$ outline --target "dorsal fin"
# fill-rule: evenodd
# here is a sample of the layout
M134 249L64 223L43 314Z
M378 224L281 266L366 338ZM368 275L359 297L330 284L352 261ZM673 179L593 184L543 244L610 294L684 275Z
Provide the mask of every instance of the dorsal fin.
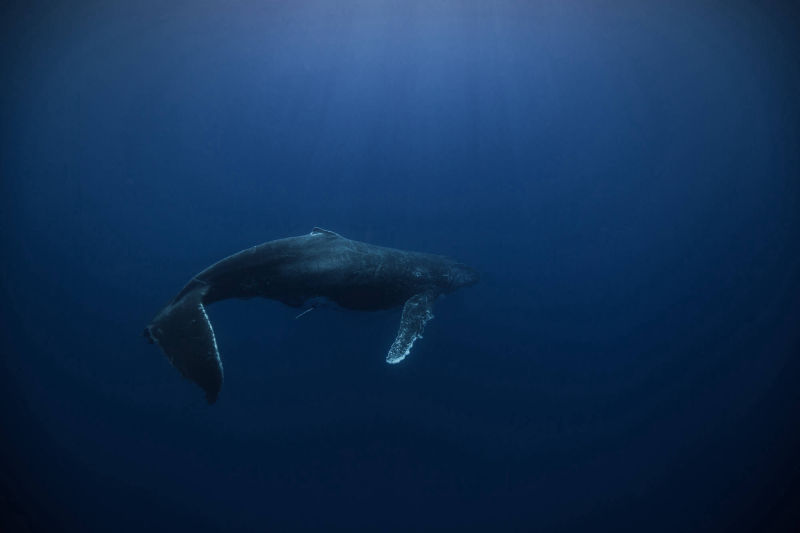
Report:
M312 235L322 234L335 237L340 237L340 235L332 231L317 227L314 227L311 232L311 236Z

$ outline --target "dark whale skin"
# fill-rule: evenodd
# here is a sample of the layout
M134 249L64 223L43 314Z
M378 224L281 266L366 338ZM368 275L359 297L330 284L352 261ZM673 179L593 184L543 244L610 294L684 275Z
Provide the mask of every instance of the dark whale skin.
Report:
M406 305L397 342L402 338L406 344L391 350L403 352L401 356L388 361L393 363L402 360L428 320L432 318L431 307L437 296L477 282L480 276L473 268L443 256L388 248L347 239L331 231L315 228L310 234L271 241L241 251L217 262L193 277L179 293L159 312L145 331L145 336L160 346L174 366L205 390L210 404L215 401L222 383L222 366L213 331L205 311L205 306L224 299L261 297L277 300L293 307L301 307L308 299L325 298L346 309L369 311L394 308Z

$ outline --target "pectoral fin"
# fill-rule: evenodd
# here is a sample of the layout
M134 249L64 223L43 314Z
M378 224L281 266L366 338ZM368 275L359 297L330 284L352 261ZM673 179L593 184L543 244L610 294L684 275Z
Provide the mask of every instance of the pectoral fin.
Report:
M387 355L386 362L390 364L396 364L402 361L409 353L415 341L421 337L426 323L433 318L432 309L437 294L430 292L426 292L415 295L408 299L404 305L398 334Z

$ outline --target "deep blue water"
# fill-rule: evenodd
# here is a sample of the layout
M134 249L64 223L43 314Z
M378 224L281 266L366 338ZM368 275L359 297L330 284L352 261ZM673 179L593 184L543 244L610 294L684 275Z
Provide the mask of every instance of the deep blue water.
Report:
M0 21L2 316L0 522L9 531L287 531L291 530L790 531L800 520L800 238L800 32L792 9L778 2L330 1L4 3ZM225 255L268 240L307 233L315 225L375 244L450 255L481 270L482 283L439 300L426 332L403 365L387 366L383 359L396 331L400 312L360 313L322 309L295 321L297 311L268 300L226 301L209 308L225 366L225 384L214 406L139 335L152 316L193 274Z

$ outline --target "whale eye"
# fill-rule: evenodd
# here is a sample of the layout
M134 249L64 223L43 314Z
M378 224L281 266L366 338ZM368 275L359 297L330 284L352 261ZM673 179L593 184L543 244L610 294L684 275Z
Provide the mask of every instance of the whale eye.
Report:
M416 269L413 272L413 276L416 278L421 278L423 274L422 270Z

